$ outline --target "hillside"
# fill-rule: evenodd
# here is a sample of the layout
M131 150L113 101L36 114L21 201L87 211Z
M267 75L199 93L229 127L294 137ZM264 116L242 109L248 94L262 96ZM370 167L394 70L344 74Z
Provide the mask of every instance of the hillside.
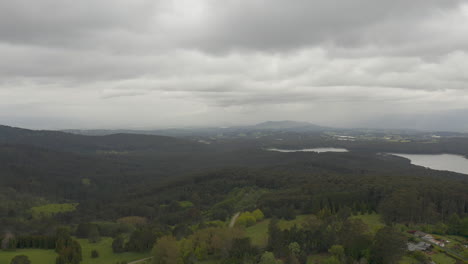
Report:
M266 132L258 139L254 131L250 137L239 136L238 131L233 131L232 137L221 136L202 143L192 140L162 136L126 134L115 134L104 136L85 136L53 131L36 131L0 126L0 227L19 238L9 244L34 257L39 247L45 254L57 244L45 246L44 241L52 241L64 225L84 249L83 263L94 261L90 255L93 249L99 249L102 258L97 263L149 256L152 248L163 238L195 254L183 241L199 241L210 237L214 239L210 244L223 246L226 253L238 263L239 252L251 252L250 258L258 259L257 250L271 250L278 258L287 259L290 245L296 242L302 249L298 256L304 264L307 258L320 254L330 257L328 250L336 244L353 245L356 236L361 249L355 254L347 253L350 259L367 258L362 252L375 252L370 245L377 239L377 232L370 232L356 219L369 220L349 216L379 213L386 228L396 225L418 225L433 229L446 226L452 228L442 232L455 235L464 234L461 220L452 221L451 218L466 219L468 178L463 174L432 170L410 164L409 160L378 152L388 149L437 152L445 147L462 151L464 138L441 139L438 143L366 141L338 141L317 132ZM338 153L293 152L289 153L267 151L273 147L328 146L346 146L351 151ZM228 229L225 224L235 213L242 212L237 220L248 225L256 222L252 218L253 211L267 219L252 230ZM215 247L207 251L196 251L202 261L217 261L226 255L215 255ZM267 238L272 233L270 226L279 218L278 245L274 246ZM267 128L297 126L289 123L274 124L267 123L259 126ZM399 244L405 246L406 236L399 231ZM314 216L307 223L301 222L301 215ZM291 231L283 230L282 225L286 220ZM3 254L3 258L12 258L11 254ZM356 233L350 238L346 235L352 231Z
M131 151L138 151L175 152L183 152L201 150L203 145L192 141L163 136L132 134L115 134L103 136L87 136L74 134L58 131L50 131L44 130L38 131L4 126L0 126L0 144L24 144L64 151L83 152L90 153L116 151L114 152Z

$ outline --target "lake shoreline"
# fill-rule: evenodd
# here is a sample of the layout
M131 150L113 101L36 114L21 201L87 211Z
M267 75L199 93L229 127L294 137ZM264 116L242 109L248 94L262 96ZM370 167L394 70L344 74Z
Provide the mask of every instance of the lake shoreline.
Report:
M414 154L404 153L384 152L380 152L386 155L390 155L399 157L404 158L409 160L411 164L435 170L448 171L468 175L468 157L463 155L448 153L436 154L432 153L428 154L420 154L422 153ZM270 148L264 149L267 151L271 151L285 153L306 152L319 154L328 152L337 153L346 153L351 151L345 148L327 147L322 147L320 148L313 148L291 149Z
M445 153L443 154L417 154L395 153L385 153L387 154L408 159L411 163L411 164L435 170L447 171L464 174L468 175L468 160L465 156L461 155Z

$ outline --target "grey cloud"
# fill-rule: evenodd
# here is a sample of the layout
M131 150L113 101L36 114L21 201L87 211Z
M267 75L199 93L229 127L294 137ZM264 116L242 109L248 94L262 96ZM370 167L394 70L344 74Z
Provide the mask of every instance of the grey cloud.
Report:
M266 51L289 50L323 44L333 44L348 47L361 47L372 43L379 46L389 44L402 44L422 38L425 42L428 37L423 28L435 17L456 12L463 0L444 0L384 1L364 0L342 1L335 0L323 1L298 0L293 2L281 0L265 1L230 0L224 1L209 0L177 1L150 1L146 0L128 1L123 0L113 1L98 0L72 1L43 0L35 1L18 0L2 2L0 12L0 39L5 42L18 44L100 49L129 53L156 52L162 48L168 49L175 48L200 49L206 52L214 52L249 49ZM457 47L463 48L466 38L461 44L451 43ZM450 43L438 43L437 45L446 46ZM386 34L389 30L393 34Z
M98 0L94 1L90 0L77 1L69 0L60 1L54 0L29 1L24 0L16 1L2 1L0 11L0 34L3 41L12 43L29 44L37 44L49 46L64 45L73 45L73 42L84 42L96 32L116 29L137 31L145 26L147 19L151 18L156 5L157 1L136 0L132 1L119 0L113 1Z
M207 29L203 30L196 44L205 49L250 48L264 50L291 49L331 42L339 46L356 46L367 45L371 43L396 43L409 40L414 40L413 32L417 30L421 23L435 15L456 10L463 1L426 1L422 0L412 1L375 1L371 0L349 1L309 1L305 0L293 1L274 0L275 1L209 1L207 10L212 10L213 14L208 18L209 24ZM392 29L392 34L386 34L388 29Z
M136 126L140 123L149 126L154 122L172 125L194 122L205 124L229 119L233 122L260 121L277 118L339 123L377 118L387 111L395 111L401 114L428 112L465 108L468 103L468 26L468 3L454 0L377 1L373 0L339 1L230 0L126 1L19 0L0 2L0 123L17 120L18 124L37 126L36 118L61 126L72 124L117 126L126 124ZM153 112L165 114L153 116Z

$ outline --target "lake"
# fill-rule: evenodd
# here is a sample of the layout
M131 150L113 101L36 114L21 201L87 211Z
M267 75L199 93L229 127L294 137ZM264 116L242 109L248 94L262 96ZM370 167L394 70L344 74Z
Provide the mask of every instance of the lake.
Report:
M266 149L270 151L283 152L314 152L318 153L329 152L348 152L348 150L343 148L315 148L297 149L293 149L291 150L285 149L269 148L271 149Z
M460 155L448 154L411 154L393 153L389 153L389 154L406 158L410 160L412 164L421 166L436 170L449 171L465 174L468 174L468 159ZM272 151L288 153L295 152L314 152L318 153L331 152L348 152L348 150L343 148L334 148L331 147L327 148L315 148L293 149L286 149L270 148L266 150Z
M464 157L459 155L449 154L435 154L437 155L429 154L409 154L393 153L389 154L406 158L410 160L412 164L421 166L436 170L442 170L456 172L466 174L468 174L468 160Z

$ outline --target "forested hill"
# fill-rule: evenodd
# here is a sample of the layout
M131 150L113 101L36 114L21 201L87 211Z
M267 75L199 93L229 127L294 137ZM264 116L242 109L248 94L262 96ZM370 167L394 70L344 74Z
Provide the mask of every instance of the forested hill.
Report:
M15 249L44 247L41 240L58 238L62 226L66 226L70 232L80 238L94 238L86 227L92 227L97 235L105 236L108 242L113 236L112 249L115 255L138 252L148 254L153 245L168 235L173 235L182 241L193 238L196 233L212 230L233 230L224 227L224 222L236 213L260 211L272 223L277 218L292 220L297 216L326 217L317 229L324 232L309 233L305 238L305 229L295 231L294 240L286 232L282 238L270 240L282 242L278 250L270 249L279 256L287 256L282 250L293 242L305 249L304 254L327 253L329 248L339 243L347 232L334 233L338 226L354 226L344 220L351 215L366 215L378 213L389 226L396 224L414 225L418 224L457 227L449 234L463 234L457 220L454 225L450 219L465 219L468 214L468 175L432 170L410 164L409 160L379 152L394 146L404 150L411 146L418 152L425 147L439 152L442 146L454 147L463 145L436 143L379 143L375 141L341 141L325 138L319 133L264 133L262 138L256 136L240 137L199 138L204 144L192 140L161 136L122 134L102 136L85 136L52 131L37 131L1 126L0 131L0 226L17 237L8 246ZM326 145L347 147L350 151L336 153L294 152L288 153L268 151L268 147L288 148ZM242 237L238 245L250 245L250 237ZM370 247L373 237L369 239L363 250ZM357 235L367 235L366 231L361 228ZM343 220L329 221L333 215ZM400 244L406 246L404 236ZM50 248L59 247L53 242ZM355 244L354 234L350 244ZM237 261L225 263L245 263Z
M104 191L106 186L112 186L116 183L122 182L122 176L128 166L124 163L109 159L72 153L63 152L26 145L0 145L0 188L9 188L19 193L26 193L32 195L44 197L48 199L57 200L69 199L80 200L86 198L85 194L95 189L97 190Z
M45 130L39 131L17 128L6 126L0 126L0 144L17 144L30 145L63 151L84 152L88 153L105 152L115 152L148 151L167 152L171 153L176 152L186 152L204 149L204 145L193 141L171 137L150 135L128 134L117 134L102 136L86 136L73 134L57 131L49 131Z

